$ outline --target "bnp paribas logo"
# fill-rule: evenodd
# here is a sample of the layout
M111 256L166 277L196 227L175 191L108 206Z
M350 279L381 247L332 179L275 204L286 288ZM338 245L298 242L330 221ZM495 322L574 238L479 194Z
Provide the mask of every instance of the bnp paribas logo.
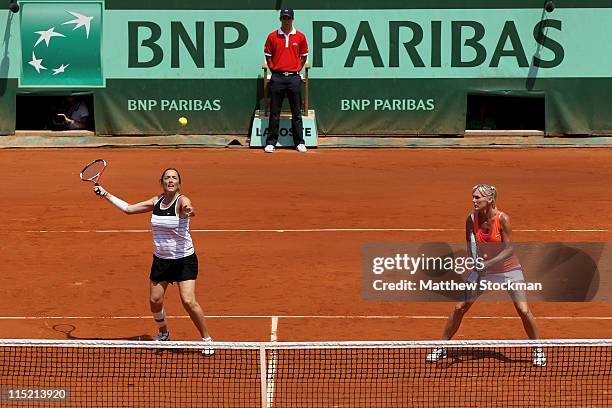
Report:
M102 21L103 2L86 2L70 1L62 2L40 1L21 1L20 26L22 53L22 66L19 87L45 87L84 88L104 86L101 57Z

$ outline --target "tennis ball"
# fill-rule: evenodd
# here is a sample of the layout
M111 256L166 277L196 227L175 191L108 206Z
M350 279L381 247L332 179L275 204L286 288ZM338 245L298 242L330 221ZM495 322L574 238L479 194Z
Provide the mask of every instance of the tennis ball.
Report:
M183 117L181 117L178 119L178 123L182 126L186 126L188 123L188 122L187 118Z

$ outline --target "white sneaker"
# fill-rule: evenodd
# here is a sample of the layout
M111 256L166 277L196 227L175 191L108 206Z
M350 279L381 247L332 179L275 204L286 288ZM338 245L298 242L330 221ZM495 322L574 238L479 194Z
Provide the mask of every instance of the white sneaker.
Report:
M426 358L426 362L435 362L442 359L446 359L447 357L447 352L446 348L440 347L439 348L435 348L432 352L428 354Z
M205 348L202 350L202 354L205 355L209 356L214 354L215 353L215 349L213 348ZM212 341L213 341L211 337L207 337L202 339L204 343L212 343Z
M306 148L305 144L298 144L296 147L296 149L298 152L305 153L307 152L307 148Z
M158 332L154 340L155 341L170 341L170 339L169 332Z
M545 367L547 364L547 359L546 355L542 349L543 348L537 347L533 349L533 364L534 366Z
M268 153L273 153L275 150L275 146L273 145L266 145L264 149L265 152Z

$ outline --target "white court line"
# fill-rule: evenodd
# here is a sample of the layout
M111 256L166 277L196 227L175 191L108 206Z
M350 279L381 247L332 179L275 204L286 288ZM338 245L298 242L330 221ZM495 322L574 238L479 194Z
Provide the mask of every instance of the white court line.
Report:
M210 319L276 319L276 327L273 320L271 335L276 335L276 329L278 326L278 319L385 319L447 319L449 315L339 315L335 316L331 315L281 315L277 316L261 315L209 315L204 317ZM94 320L98 319L105 320L153 319L151 315L144 316L0 316L0 321L17 320ZM612 320L612 316L536 316L536 320ZM519 319L519 316L465 316L464 319ZM166 316L167 319L189 319L189 316Z
M276 350L271 350L269 358L267 362L267 369L266 373L267 377L266 400L266 407L272 408L273 404L275 385L276 363ZM273 315L271 318L271 329L270 342L277 342L278 317Z
M320 228L318 229L192 229L191 233L291 233L328 232L451 232L464 231L464 229L446 228ZM150 229L118 229L114 230L26 230L25 233L76 233L151 233ZM578 233L601 232L608 232L611 230L605 229L514 229L514 231L521 232L571 232ZM12 231L17 233L20 231Z
M271 319L271 330L270 341L272 342L276 342L277 340L278 319L278 317L276 316L272 316Z

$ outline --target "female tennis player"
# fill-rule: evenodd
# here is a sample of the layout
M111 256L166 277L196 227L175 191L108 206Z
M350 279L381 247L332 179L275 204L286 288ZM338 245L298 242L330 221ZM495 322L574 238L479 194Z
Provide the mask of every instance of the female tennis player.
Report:
M497 190L493 185L479 184L472 188L472 201L474 209L466 219L466 241L470 243L472 235L475 239L477 249L469 249L472 257L480 256L483 260L484 267L480 277L492 283L525 282L521 265L513 252L512 239L512 230L509 216L496 208ZM523 290L507 290L521 319L526 333L530 339L538 339L539 335L535 319L529 307ZM481 292L476 292L469 299L456 304L447 321L443 335L443 340L450 340L460 327L463 318ZM547 362L545 354L541 348L537 347L533 349L533 364L537 366L546 366ZM427 361L433 362L447 357L447 348L437 348L427 355Z
M205 342L211 342L203 312L195 297L195 283L198 273L198 261L193 245L189 230L189 218L196 215L190 199L180 194L181 176L175 168L167 168L162 174L160 181L163 193L148 200L131 205L112 195L101 186L94 187L95 193L106 199L126 214L138 214L152 211L151 222L154 252L150 276L150 308L159 329L156 341L169 341L170 337L163 304L166 290L169 283L177 283L182 303ZM213 354L215 349L204 349L203 354Z

